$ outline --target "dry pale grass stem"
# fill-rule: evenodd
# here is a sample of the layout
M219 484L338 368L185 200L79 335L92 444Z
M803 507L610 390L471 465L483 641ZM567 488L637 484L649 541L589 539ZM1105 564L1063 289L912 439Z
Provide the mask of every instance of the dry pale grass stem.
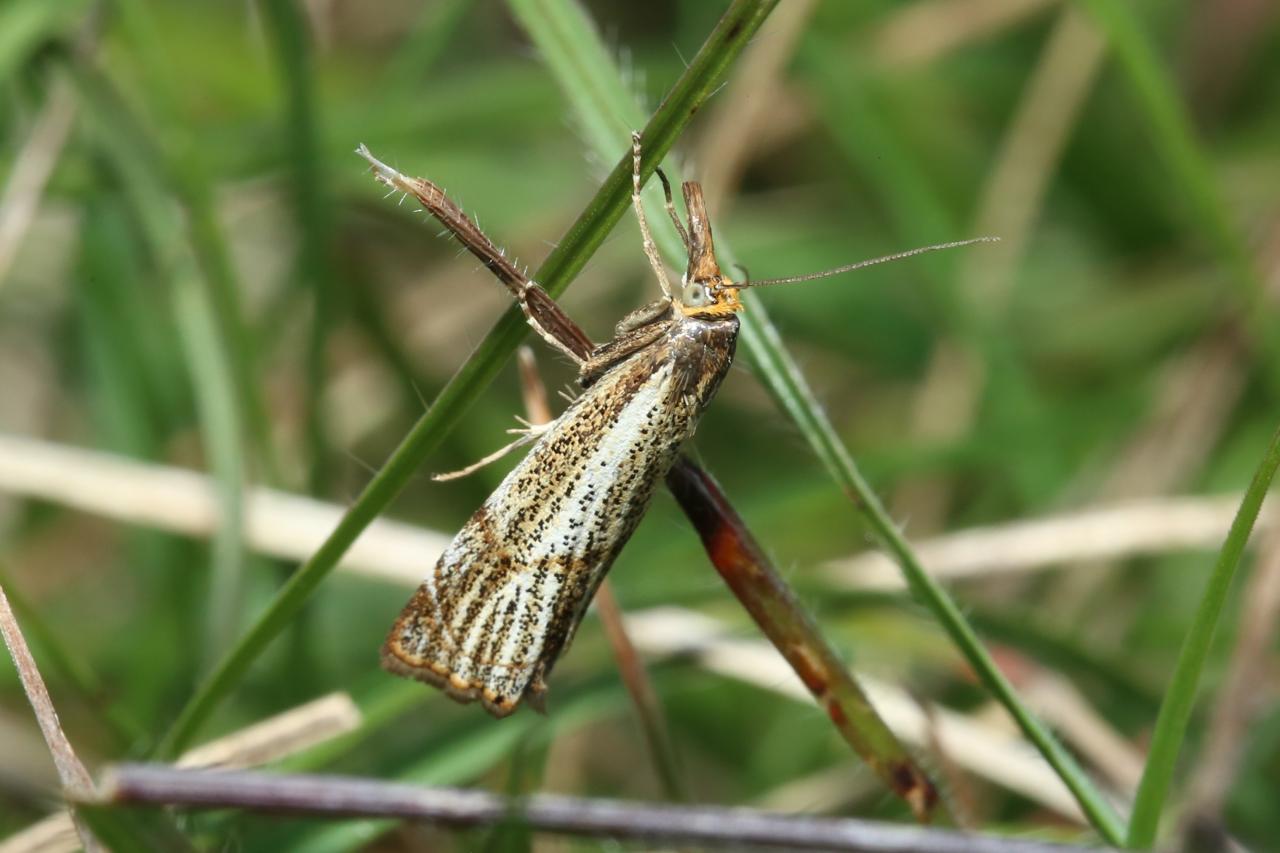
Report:
M1206 497L1155 498L1087 508L1054 516L967 529L916 542L914 546L926 569L936 578L949 580L974 579L1044 570L1080 562L1122 559L1196 549L1211 549L1219 547L1239 506L1240 494ZM900 589L905 587L892 561L879 551L868 551L854 557L829 563L823 570L823 578L834 585L854 589ZM1258 530L1273 529L1280 520L1280 508L1274 500L1265 503L1257 521Z
M20 681L34 712L56 768L64 793L71 797L85 797L93 791L93 782L88 772L77 757L58 720L58 716L41 675L22 634L4 591L0 587L0 632L18 673ZM81 843L87 851L98 851L103 849L86 827L76 820L75 827Z
M891 69L930 64L965 47L1019 25L1055 4L1056 0L922 0L906 6L889 17L881 24L872 41L872 54L878 62Z
M122 522L204 538L210 538L220 523L215 483L206 475L186 469L141 463L119 456L28 438L0 435L0 491L46 501ZM247 545L257 552L286 559L304 559L315 551L343 516L344 508L296 495L259 487L246 489L245 526ZM434 563L449 540L444 534L380 518L374 521L343 558L341 566L396 583L414 585L420 582L424 567Z
M1018 793L1064 817L1083 824L1084 818L1072 794L1039 754L1006 721L996 724L937 707L930 716L905 690L860 673L856 677L880 715L900 739L917 747L928 747L932 741L940 745L953 763L973 774ZM634 642L650 656L691 655L707 670L807 703L811 694L767 642L734 638L728 626L700 613L676 607L664 607L628 614L627 623Z
M348 694L339 692L321 697L192 749L179 758L177 766L187 768L246 768L260 766L297 754L331 739L356 730L362 724L362 715ZM4 840L0 845L0 853L70 853L80 847L70 820L66 814L56 814L34 824Z
M717 103L699 144L695 157L704 191L704 203L713 220L722 215L744 168L753 156L795 133L809 122L806 108L786 87L783 74L806 28L816 4L815 0L792 0L778 8L743 55L738 71Z
M455 827L496 825L517 820L534 832L599 839L640 840L651 843L736 849L766 847L793 850L840 850L867 853L1064 853L1086 849L1025 839L967 834L925 827L910 827L852 819L773 814L745 808L655 804L535 793L516 801L486 791L422 786L342 776L269 775L247 771L198 772L157 765L117 765L104 774L99 802L146 805L172 804L200 809L239 808L268 813L287 812L336 817L364 816L438 822Z
M7 277L37 211L46 186L70 134L76 116L76 100L71 84L66 79L58 79L52 84L50 93L32 127L30 134L15 158L8 180L0 197L0 286Z
M1062 10L1019 101L993 160L993 169L985 183L973 227L974 233L998 235L1000 240L962 253L958 292L989 325L998 325L1063 152L1103 62L1104 40L1080 9L1069 5ZM962 341L944 339L937 344L912 406L911 432L920 440L937 445L958 440L971 430L986 383L987 364ZM893 496L892 505L897 516L911 518L916 529L927 531L940 529L951 507L951 486L946 482L931 478L905 481Z

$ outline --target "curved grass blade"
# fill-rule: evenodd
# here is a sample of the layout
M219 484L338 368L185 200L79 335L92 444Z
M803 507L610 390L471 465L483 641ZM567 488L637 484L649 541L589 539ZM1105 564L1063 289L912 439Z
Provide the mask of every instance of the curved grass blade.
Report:
M76 67L72 75L84 105L86 125L108 161L118 173L124 193L135 213L144 239L162 277L169 282L173 314L190 376L203 442L218 486L219 508L223 521L211 545L212 566L207 637L213 655L232 642L239 617L244 580L243 516L243 485L245 465L240 409L231 357L214 306L213 284L200 267L192 242L193 234L185 227L181 204L169 178L164 157L106 80Z
M325 181L320 144L311 47L303 15L294 0L264 0L261 6L265 32L280 75L291 173L289 183L290 199L300 235L294 265L294 284L309 290L312 311L306 349L304 414L306 452L310 466L306 491L312 494L324 494L328 487L330 445L322 405L325 386L326 349L336 307L337 285L332 248L331 202Z
M1274 434L1247 490L1201 598L1200 604L1186 636L1171 680L1156 721L1147 761L1135 800L1127 838L1127 847L1146 849L1154 843L1162 810L1193 709L1199 682L1221 612L1241 556L1280 462L1280 429Z
M1085 5L1108 38L1109 46L1129 80L1137 107L1150 129L1151 142L1179 187L1178 197L1185 200L1194 229L1207 237L1238 292L1238 313L1255 344L1268 356L1257 361L1273 392L1280 387L1280 340L1272 311L1264 310L1267 289L1253 258L1216 185L1211 165L1197 140L1190 117L1182 103L1175 83L1157 56L1131 4L1118 0L1086 0Z
M239 682L270 641L280 633L367 525L383 511L494 377L528 331L518 307L508 311L449 382L360 495L320 549L296 571L184 707L159 747L159 755L172 757L181 751L223 698ZM777 0L736 0L709 36L645 128L644 174L649 175L699 106L713 93L728 65L736 58ZM536 278L553 297L563 292L628 208L630 187L630 157L623 157L575 224L539 269Z
M42 43L73 28L88 5L86 1L51 3L44 0L22 0L6 4L0 10L0 83L8 83L10 78L39 48Z
M125 711L109 700L109 691L85 661L66 646L47 622L38 608L30 602L15 584L9 566L0 561L0 589L4 590L9 602L25 633L36 645L41 656L46 662L46 671L55 671L61 681L73 690L80 705L109 737L113 746L123 752L130 744L143 741L146 735L140 724Z
M88 69L88 75L120 113L122 129L128 132L185 210L191 245L201 269L210 305L235 384L236 398L263 478L271 485L280 485L280 473L272 442L267 407L256 379L259 344L248 324L240 298L241 289L225 235L215 208L215 188L202 150L180 120L168 120L163 144L149 131L99 69ZM137 0L121 0L113 6L130 52L143 69L139 79L146 82L146 94L158 113L169 116L180 115L181 93L169 71L172 65L168 44L151 11Z
M928 574L851 457L790 356L783 347L773 326L758 319L746 322L754 307L744 314L742 330L768 390L796 422L825 467L857 507L881 543L899 565L914 597L931 611L990 692L997 698L1071 791L1092 824L1110 844L1119 844L1124 834L1123 822L1075 759L1022 702L950 595Z

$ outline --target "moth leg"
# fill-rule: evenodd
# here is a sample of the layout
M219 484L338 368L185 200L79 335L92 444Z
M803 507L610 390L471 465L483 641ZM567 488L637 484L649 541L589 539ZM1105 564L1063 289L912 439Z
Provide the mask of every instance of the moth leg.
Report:
M569 318L552 298L535 282L527 281L515 294L528 323L553 348L568 356L575 364L582 365L596 347L581 329Z
M518 438L492 453L465 468L450 472L433 474L430 479L437 482L443 482L458 479L469 475L494 462L498 461L512 451L534 441L550 429L554 422L550 422L542 424L532 424L520 418L517 418L524 426L507 430L508 434L518 435Z
M570 385L567 385L557 390L557 395L569 405L574 404L581 395L581 391L578 387Z
M689 235L674 206L672 190L667 177L660 167L654 170L659 177L664 192L665 208L679 235L687 253L692 251Z
M642 236L644 250L657 277L660 286L667 299L672 299L673 290L667 270L659 254L648 225L641 198L641 137L639 132L632 131L632 150L633 160L632 181L633 187L632 200Z
M377 181L394 191L411 195L502 283L517 300L529 324L544 340L578 364L583 363L595 347L590 339L559 307L541 287L534 282L494 244L474 220L470 217L437 185L427 179L407 176L378 159L362 144L355 151L368 162Z

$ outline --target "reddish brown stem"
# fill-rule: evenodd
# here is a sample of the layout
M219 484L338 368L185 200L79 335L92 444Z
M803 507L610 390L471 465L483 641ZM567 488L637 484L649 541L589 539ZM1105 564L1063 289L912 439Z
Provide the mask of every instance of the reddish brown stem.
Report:
M840 734L897 795L906 800L919 821L928 822L946 809L940 802L936 788L885 724L841 660L824 638L789 586L781 578L744 523L711 476L682 455L667 477L667 485L699 534L712 563L769 640L778 649L833 722Z

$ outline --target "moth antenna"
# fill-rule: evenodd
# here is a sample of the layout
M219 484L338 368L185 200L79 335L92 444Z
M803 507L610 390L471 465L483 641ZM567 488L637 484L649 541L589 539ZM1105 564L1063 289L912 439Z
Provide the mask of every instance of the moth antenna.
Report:
M747 267L739 263L734 263L733 266L742 274L742 282L736 286L742 287L749 286L750 280L749 271Z
M868 267L932 252L968 246L976 244L998 242L1001 238L993 236L986 236L976 238L930 245L854 263L820 272L796 276L750 281L735 283L733 287L742 288L805 282L837 275Z

